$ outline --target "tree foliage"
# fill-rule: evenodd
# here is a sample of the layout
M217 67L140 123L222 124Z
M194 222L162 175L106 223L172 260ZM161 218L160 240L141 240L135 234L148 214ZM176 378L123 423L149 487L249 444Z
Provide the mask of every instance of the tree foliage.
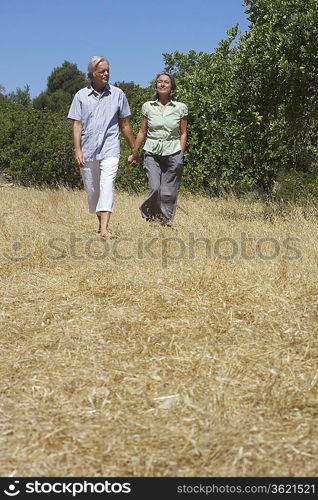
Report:
M6 95L6 96L12 103L19 104L26 106L31 104L30 87L29 85L25 85L24 89L18 88L17 87L16 92L12 92Z
M84 74L78 69L76 64L71 63L67 61L64 61L63 65L54 69L48 78L46 91L43 92L33 100L33 106L37 109L47 109L53 111L57 111L66 112L76 92L88 84Z
M127 191L137 192L142 190L146 187L147 181L145 173L143 168L141 168L141 160L138 167L134 168L128 164L128 157L131 152L122 136L121 138L121 155L120 166L117 177L117 186ZM116 82L115 85L123 90L128 100L131 112L130 121L134 135L136 135L139 129L141 121L141 108L143 103L151 98L151 88L143 88L133 82Z
M35 109L30 106L14 103L0 93L0 172L6 175L15 181L25 185L48 185L52 186L65 185L73 188L82 186L79 170L74 161L72 146L72 122L66 118L66 113L54 112L48 109ZM122 140L120 168L117 180L117 187L132 191L138 191L146 187L146 179L143 169L138 168L134 169L128 165L127 159L130 152L125 142ZM141 104L148 98L149 92L132 82L121 82L117 85L127 92L132 113L132 124L135 134L140 124L141 112Z
M175 72L180 89L178 97L189 105L189 146L187 156L186 183L191 188L204 188L212 191L220 187L240 185L262 185L269 196L279 169L294 168L310 172L317 167L317 84L318 70L316 45L318 40L318 17L317 0L245 0L250 26L246 34L240 36L236 27L228 31L228 39L221 42L216 51L211 54L190 52L186 55L178 53L164 54L166 69Z
M271 195L275 180L288 179L287 185L295 192L296 183L309 184L317 193L318 147L317 135L318 121L318 0L243 0L250 25L247 33L241 34L236 26L228 30L227 36L212 53L198 52L163 54L166 70L175 74L178 88L177 99L186 103L189 109L188 145L183 187L191 191L203 190L213 195L228 189L244 190L262 186L267 196ZM64 183L72 186L81 185L72 157L71 124L65 117L72 98L76 91L86 85L85 75L75 65L65 61L62 66L54 69L48 79L47 89L33 101L34 110L29 104L29 87L6 96L0 88L0 104L1 108L0 167L19 181L51 184ZM135 135L140 127L142 103L152 98L151 88L142 88L133 82L116 82L127 96L131 110L131 123ZM147 184L143 168L132 169L127 163L129 150L122 139L121 165L116 186L131 190L143 189Z
M241 110L240 121L246 124L244 136L244 141L253 145L252 150L246 160L252 166L256 179L262 182L265 188L270 191L274 180L281 168L308 171L316 168L317 160L316 138L318 102L317 97L318 57L315 49L318 39L318 19L317 0L246 0L247 14L252 23L250 29L240 41L236 64L235 79L240 98L236 101ZM253 112L254 120L248 121L248 116Z
M46 110L36 110L30 106L25 106L11 103L8 99L2 99L0 103L0 172L5 174L15 181L25 185L48 185L52 186L65 185L71 187L76 187L81 185L78 172L74 162L71 143L71 124L69 120L57 113Z

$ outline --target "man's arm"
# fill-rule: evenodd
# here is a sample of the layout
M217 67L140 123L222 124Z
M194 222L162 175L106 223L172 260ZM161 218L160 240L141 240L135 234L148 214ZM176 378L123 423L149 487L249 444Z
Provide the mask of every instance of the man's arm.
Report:
M132 133L131 126L128 117L124 118L120 118L119 121L119 126L120 130L124 137L127 143L131 150L133 150L135 141L134 137Z
M129 156L128 160L131 165L136 166L138 157L138 152L140 147L144 141L145 138L147 134L148 124L148 119L144 116L142 116L142 119L140 129L136 137L133 150L132 151L132 155Z
M73 120L73 146L75 158L77 165L81 168L85 166L85 161L81 148L81 141L82 123L81 121Z

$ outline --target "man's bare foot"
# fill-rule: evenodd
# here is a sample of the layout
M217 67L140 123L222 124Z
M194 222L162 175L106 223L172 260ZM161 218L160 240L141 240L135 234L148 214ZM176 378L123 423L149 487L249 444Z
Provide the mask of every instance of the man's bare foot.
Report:
M98 225L99 224L97 233L100 234L101 232L101 216L97 214L98 221Z
M100 231L99 233L101 238L104 239L112 239L116 238L116 235L115 235L109 231Z

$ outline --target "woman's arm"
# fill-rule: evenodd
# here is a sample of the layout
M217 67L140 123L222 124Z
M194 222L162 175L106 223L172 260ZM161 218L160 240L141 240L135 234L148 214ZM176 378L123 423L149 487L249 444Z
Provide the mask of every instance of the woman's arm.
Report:
M136 137L135 143L134 152L138 154L138 151L144 140L147 134L148 126L148 121L147 117L143 116L142 117L141 126L139 131Z
M187 137L187 117L183 117L180 121L180 134L181 149L183 153L186 149Z
M136 137L134 147L132 151L132 155L129 156L128 160L130 164L136 164L136 161L138 157L138 153L139 149L144 141L147 134L148 128L148 121L147 117L143 116L142 115L142 119L140 128L138 133Z

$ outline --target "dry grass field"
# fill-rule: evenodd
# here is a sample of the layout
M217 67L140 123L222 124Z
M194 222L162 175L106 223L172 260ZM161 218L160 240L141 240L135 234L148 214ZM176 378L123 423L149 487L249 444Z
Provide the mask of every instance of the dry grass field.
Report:
M142 197L118 192L111 228L117 235L116 240L102 241L97 238L95 217L88 215L84 192L38 190L1 184L1 206L1 285L0 476L104 477L137 476L247 477L256 476L316 477L318 473L318 342L317 338L318 308L318 217L314 207L265 205L259 201L230 198L214 199L181 195L174 228L151 227L141 219L138 210Z

